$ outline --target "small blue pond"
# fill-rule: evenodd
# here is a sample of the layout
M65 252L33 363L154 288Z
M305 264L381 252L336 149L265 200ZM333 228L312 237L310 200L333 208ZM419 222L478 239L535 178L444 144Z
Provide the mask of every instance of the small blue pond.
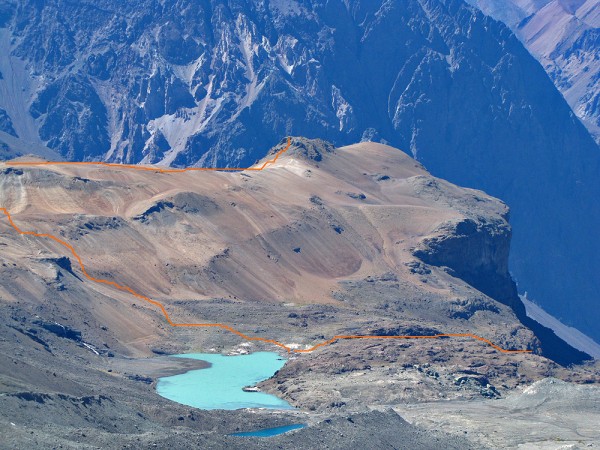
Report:
M271 437L275 436L291 431L304 428L307 426L304 424L294 424L292 425L269 428L248 432L233 433L231 436L246 437Z
M206 354L202 353L174 355L175 357L196 359L206 361L212 365L208 368L189 371L183 374L159 378L156 389L159 395L176 402L201 409L209 410L218 409L231 410L248 408L293 409L286 401L272 395L260 392L243 392L242 387L251 386L272 376L275 372L283 367L285 360L276 353L270 352L257 352L252 354L231 356L225 356L218 354Z

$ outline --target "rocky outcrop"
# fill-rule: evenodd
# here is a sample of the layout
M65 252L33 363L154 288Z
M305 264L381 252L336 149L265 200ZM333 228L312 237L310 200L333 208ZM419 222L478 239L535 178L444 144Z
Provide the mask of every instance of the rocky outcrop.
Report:
M333 144L327 141L320 139L309 139L301 137L292 137L290 140L290 146L286 153L289 155L300 158L306 161L313 161L316 163L321 162L327 155L335 153L335 148ZM287 141L286 139L269 151L269 155L274 155L281 151L287 144Z
M143 212L133 217L134 220L146 223L150 221L153 217L157 217L161 215L168 215L170 211L177 211L188 214L197 214L208 217L219 210L219 206L212 200L208 197L191 192L181 192L167 199L159 200L154 203Z
M2 131L11 135L15 137L19 137L14 129L12 121L5 110L1 108L0 109L0 131Z
M462 220L447 222L434 231L433 236L425 238L412 253L424 262L436 266L446 266L452 274L464 280L485 294L514 308L521 303L517 296L516 287L508 271L508 260L510 244L511 230L508 222L499 220L494 222L466 218Z
M53 322L41 320L35 320L34 323L47 331L51 332L57 336L68 339L78 342L82 342L82 335L81 331L77 330L66 325L61 324L57 322Z
M466 218L462 220L446 222L435 230L432 236L424 238L412 252L415 257L430 265L446 267L449 273L465 281L490 297L511 307L521 322L535 333L541 344L541 354L563 365L567 365L591 359L591 356L574 348L555 335L553 331L528 317L523 304L518 295L516 285L508 270L508 266L511 232L510 226L506 220L487 221L482 218L476 219Z

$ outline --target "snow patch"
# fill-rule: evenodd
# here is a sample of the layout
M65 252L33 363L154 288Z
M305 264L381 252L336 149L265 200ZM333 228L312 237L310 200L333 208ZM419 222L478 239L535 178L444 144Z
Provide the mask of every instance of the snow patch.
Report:
M274 170L281 169L285 169L299 176L303 176L306 170L306 166L300 162L292 158L287 160L282 164L281 163L273 167Z
M291 349L299 349L303 347L301 344L295 343L288 343L290 344L285 344L286 346L287 347ZM310 348L310 346L303 346L306 348Z
M296 53L295 48L298 44L298 40L291 36L286 36L279 39L275 48L277 61L278 61L280 66L290 75L298 64L303 61L295 61L294 57Z
M84 342L81 344L87 348L97 355L99 356L100 355L98 351L96 350L94 346L91 345Z
M350 123L353 112L352 106L348 103L342 95L340 90L334 85L332 85L332 107L336 112L336 116L339 121L339 131L341 131L345 128L350 128Z

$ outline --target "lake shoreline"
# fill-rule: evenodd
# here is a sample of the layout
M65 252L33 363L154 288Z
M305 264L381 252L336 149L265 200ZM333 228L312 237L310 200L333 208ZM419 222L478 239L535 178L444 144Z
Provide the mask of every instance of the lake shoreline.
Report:
M150 358L126 359L116 358L112 360L109 368L114 371L124 373L134 374L149 377L155 379L183 374L193 370L197 370L209 368L213 365L206 361L195 359L184 358L167 355Z

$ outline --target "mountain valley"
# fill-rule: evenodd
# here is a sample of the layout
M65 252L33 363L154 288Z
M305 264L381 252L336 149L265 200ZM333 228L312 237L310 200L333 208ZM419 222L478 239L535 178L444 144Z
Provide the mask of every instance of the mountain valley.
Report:
M0 0L0 449L30 448L391 449L600 449L600 238L600 39L600 2L589 0Z
M157 170L79 165L22 165L37 160L27 157L0 164L0 201L19 230L51 235L73 246L75 253L47 237L20 235L4 216L0 224L1 397L1 430L12 437L8 447L59 442L66 448L106 445L114 438L134 448L150 445L241 447L243 442L226 434L246 429L307 421L308 428L265 441L253 439L252 446L291 445L297 435L308 449L320 444L338 449L363 441L364 448L399 447L431 448L443 441L447 448L482 448L494 442L469 437L460 417L442 430L435 412L427 422L419 415L418 404L429 404L432 412L464 402L486 409L505 397L518 405L524 388L552 377L570 382L558 387L566 402L576 383L585 393L600 381L598 364L527 319L508 269L511 229L506 205L482 192L459 187L429 174L418 162L388 145L364 143L338 148L325 141L293 137L286 152L286 139L270 151L265 161L277 159L260 171L161 173ZM199 411L161 399L153 390L158 377L194 368L194 361L163 356L200 351L235 353L262 350L278 351L289 361L274 377L260 384L260 389L282 397L298 409L287 412ZM224 328L170 326L160 309L129 292L90 280L87 276L115 282L164 305L173 323L223 323L249 336L271 339L289 346L291 353L271 343L243 339ZM430 335L464 333L482 336L503 349L528 349L533 353L506 353L468 336L427 339L341 339L307 353L299 353L338 335L369 336ZM592 401L588 409L566 413L570 420L593 421L598 411ZM553 432L572 440L572 429L550 428L539 442L551 441ZM598 444L599 437L585 430L582 443ZM379 423L376 438L368 429ZM80 255L85 274L74 256ZM532 439L525 435L513 445Z

